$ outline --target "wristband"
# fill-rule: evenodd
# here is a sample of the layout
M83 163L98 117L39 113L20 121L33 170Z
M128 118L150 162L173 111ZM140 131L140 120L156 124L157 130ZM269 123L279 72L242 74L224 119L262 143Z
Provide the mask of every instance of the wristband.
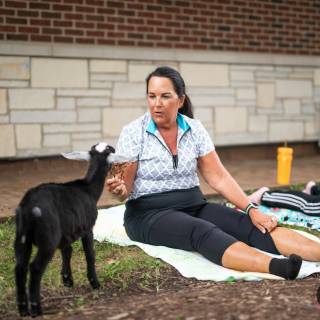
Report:
M251 202L250 202L244 211L245 213L249 215L250 210L254 208L254 209L258 209L259 208L258 204Z

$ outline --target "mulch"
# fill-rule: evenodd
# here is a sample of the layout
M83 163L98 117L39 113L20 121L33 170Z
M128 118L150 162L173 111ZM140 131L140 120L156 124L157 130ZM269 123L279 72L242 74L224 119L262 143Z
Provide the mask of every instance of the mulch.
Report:
M187 320L204 319L214 319L241 320L254 319L258 320L271 319L279 320L292 319L301 319L316 320L320 319L320 305L317 300L317 291L320 284L320 274L316 274L302 280L286 281L275 281L267 280L248 282L244 281L230 282L222 282L202 281L184 278L172 268L168 268L160 276L157 282L145 287L137 286L138 282L134 282L125 290L116 287L111 283L105 283L99 291L92 291L87 283L73 289L62 289L56 292L43 289L43 307L45 314L45 319L66 320L91 319L95 320L102 319L116 320L143 319L183 319ZM0 310L0 318L10 320L19 318L14 311L2 315ZM79 299L84 303L79 305Z

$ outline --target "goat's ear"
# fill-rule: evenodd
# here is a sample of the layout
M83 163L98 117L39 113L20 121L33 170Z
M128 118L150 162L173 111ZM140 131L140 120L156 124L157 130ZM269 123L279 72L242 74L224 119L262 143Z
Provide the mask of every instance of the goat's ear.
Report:
M110 163L122 163L133 162L137 161L137 158L129 158L125 156L114 153L112 153L108 155L107 161Z
M84 152L78 151L80 152L61 153L62 156L68 159L75 160L82 160L89 161L91 157L90 156L89 152Z

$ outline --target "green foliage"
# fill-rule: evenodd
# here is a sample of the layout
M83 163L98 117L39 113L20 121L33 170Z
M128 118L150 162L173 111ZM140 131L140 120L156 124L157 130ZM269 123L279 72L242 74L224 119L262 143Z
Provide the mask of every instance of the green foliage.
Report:
M227 283L231 283L231 284L236 282L236 278L232 276L229 276L226 280Z
M291 229L299 230L307 232L314 235L318 237L320 237L320 232L317 230L315 230L307 228L300 226L296 226L283 224L279 223L278 226L279 226Z
M159 291L160 283L160 275L161 271L169 267L163 262L147 255L141 250L136 247L122 247L104 242L103 243L95 242L96 260L96 267L99 280L102 286L109 286L111 285L119 290L125 290L132 284L142 288L152 287ZM15 312L15 290L14 271L15 263L13 246L15 234L15 228L14 219L10 219L0 225L0 318L2 313L7 311ZM61 257L58 249L48 266L42 280L42 289L50 295L60 294L65 289L60 278ZM76 241L73 245L72 264L73 277L75 282L75 290L85 286L89 288L85 292L90 291L86 273L86 264L84 252L80 241ZM85 298L81 295L75 299L75 307L82 307L85 303ZM31 260L35 255L38 248L34 247Z
M97 243L96 247L97 257L97 263L98 276L101 281L111 281L114 285L122 290L128 289L129 285L137 281L140 287L147 287L154 284L157 288L158 284L158 280L161 269L167 268L167 265L161 261L147 255L139 249L135 247L118 247L120 246L104 243ZM109 249L108 253L104 252ZM135 273L135 277L131 276Z
M3 299L2 298L6 292L11 290L14 286L14 264L13 241L15 232L14 223L14 219L10 219L0 225L0 304Z
M136 247L122 247L105 242L101 243L95 242L96 260L96 266L99 280L103 287L111 287L118 290L124 291L133 286L145 289L153 288L159 291L161 287L161 273L170 267L162 261L146 255L143 251ZM0 317L7 312L16 315L14 271L15 263L13 245L15 234L15 228L14 219L12 218L1 224L0 225ZM86 294L90 291L86 275L86 262L81 242L77 241L73 245L72 268L77 294L74 298L74 303L69 305L72 308L83 308L86 304ZM51 297L70 296L70 290L63 287L60 277L61 259L60 253L58 250L47 268L42 281L42 289L47 295L49 301ZM309 232L320 237L320 232L299 227L280 225L282 226ZM222 197L216 195L207 200L222 203L225 201ZM303 190L304 184L297 184L289 187L294 190ZM235 281L232 276L226 281L231 284ZM32 259L36 253L36 248L33 248ZM97 297L101 294L97 291Z

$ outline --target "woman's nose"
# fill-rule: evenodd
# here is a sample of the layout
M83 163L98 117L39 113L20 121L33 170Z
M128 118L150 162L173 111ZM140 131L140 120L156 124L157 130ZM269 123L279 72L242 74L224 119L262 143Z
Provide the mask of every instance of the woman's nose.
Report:
M157 96L159 97L156 97L155 106L162 106L162 100L161 96Z

